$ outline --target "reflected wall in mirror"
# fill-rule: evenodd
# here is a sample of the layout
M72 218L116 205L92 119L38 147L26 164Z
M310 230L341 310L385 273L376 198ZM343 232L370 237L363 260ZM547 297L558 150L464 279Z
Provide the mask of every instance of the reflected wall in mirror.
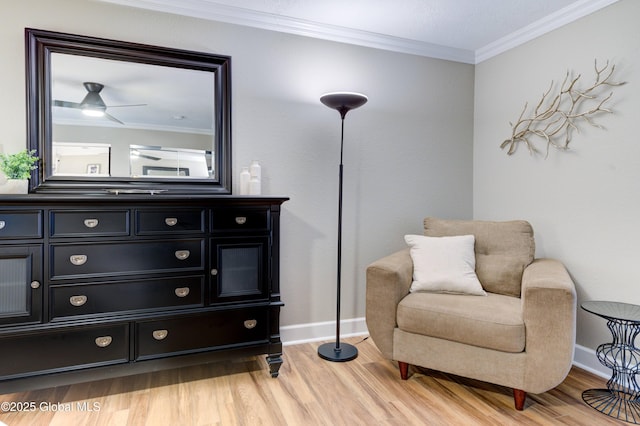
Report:
M38 30L26 29L28 81L28 127L30 147L38 151L43 164L32 178L32 189L36 191L77 190L86 191L129 187L167 190L175 192L210 192L227 194L231 192L230 77L230 57ZM145 157L162 157L156 164L144 164Z

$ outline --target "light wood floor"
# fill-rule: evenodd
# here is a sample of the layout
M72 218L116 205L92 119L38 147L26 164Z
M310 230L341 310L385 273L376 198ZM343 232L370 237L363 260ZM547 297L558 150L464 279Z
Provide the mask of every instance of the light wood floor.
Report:
M317 356L317 344L305 344L285 347L284 363L279 378L271 379L263 357L218 363L49 389L0 396L0 401L36 402L36 412L0 413L0 421L10 426L33 425L147 425L152 426L175 425L375 425L595 425L622 424L597 412L583 403L581 396L583 389L605 387L605 380L574 367L566 380L556 389L540 395L529 395L523 412L514 411L511 390L501 387L426 370L416 370L408 381L400 381L397 365L383 359L371 339L352 338L344 340L357 345L360 354L356 360L345 363L326 362Z

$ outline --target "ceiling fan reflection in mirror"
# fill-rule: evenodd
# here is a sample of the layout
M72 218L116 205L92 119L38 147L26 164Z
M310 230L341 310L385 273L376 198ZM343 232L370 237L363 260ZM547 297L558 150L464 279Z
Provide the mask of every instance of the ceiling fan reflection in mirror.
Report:
M113 116L107 112L107 108L126 107L131 107L146 106L147 104L112 105L107 106L100 95L100 93L104 87L104 84L93 82L84 82L83 85L88 93L80 103L61 100L54 100L52 105L60 107L78 109L82 110L83 114L93 117L105 117L110 120L125 125L122 121Z

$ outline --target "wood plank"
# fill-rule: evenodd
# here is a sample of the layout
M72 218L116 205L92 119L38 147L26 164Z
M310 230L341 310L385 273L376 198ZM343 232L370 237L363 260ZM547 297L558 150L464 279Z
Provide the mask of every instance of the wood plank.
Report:
M528 395L524 411L519 412L514 409L511 389L425 369L411 368L412 375L408 381L401 381L397 364L383 359L371 339L351 338L344 341L358 346L359 358L345 363L334 363L323 360L316 355L319 344L303 344L285 347L284 362L278 378L271 378L264 357L242 359L28 392L0 395L0 402L34 402L48 408L59 404L71 404L73 410L0 413L0 421L10 426L37 425L66 425L70 424L124 426L192 425L197 426L222 425L340 425L344 424L405 426L410 425L493 425L498 424L549 425L622 424L585 405L580 396L585 389L606 387L606 380L574 367L565 381L555 389L540 395ZM82 407L98 407L99 411L85 411Z

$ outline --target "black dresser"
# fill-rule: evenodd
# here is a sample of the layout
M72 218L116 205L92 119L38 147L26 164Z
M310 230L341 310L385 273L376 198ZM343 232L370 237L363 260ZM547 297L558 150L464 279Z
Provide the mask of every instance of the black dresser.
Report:
M31 194L24 196L0 196L0 375L0 393L141 373L232 358L265 354L271 376L276 377L282 362L282 345L279 332L279 313L282 306L279 287L279 234L281 205L286 197L184 196L162 194L78 195Z

